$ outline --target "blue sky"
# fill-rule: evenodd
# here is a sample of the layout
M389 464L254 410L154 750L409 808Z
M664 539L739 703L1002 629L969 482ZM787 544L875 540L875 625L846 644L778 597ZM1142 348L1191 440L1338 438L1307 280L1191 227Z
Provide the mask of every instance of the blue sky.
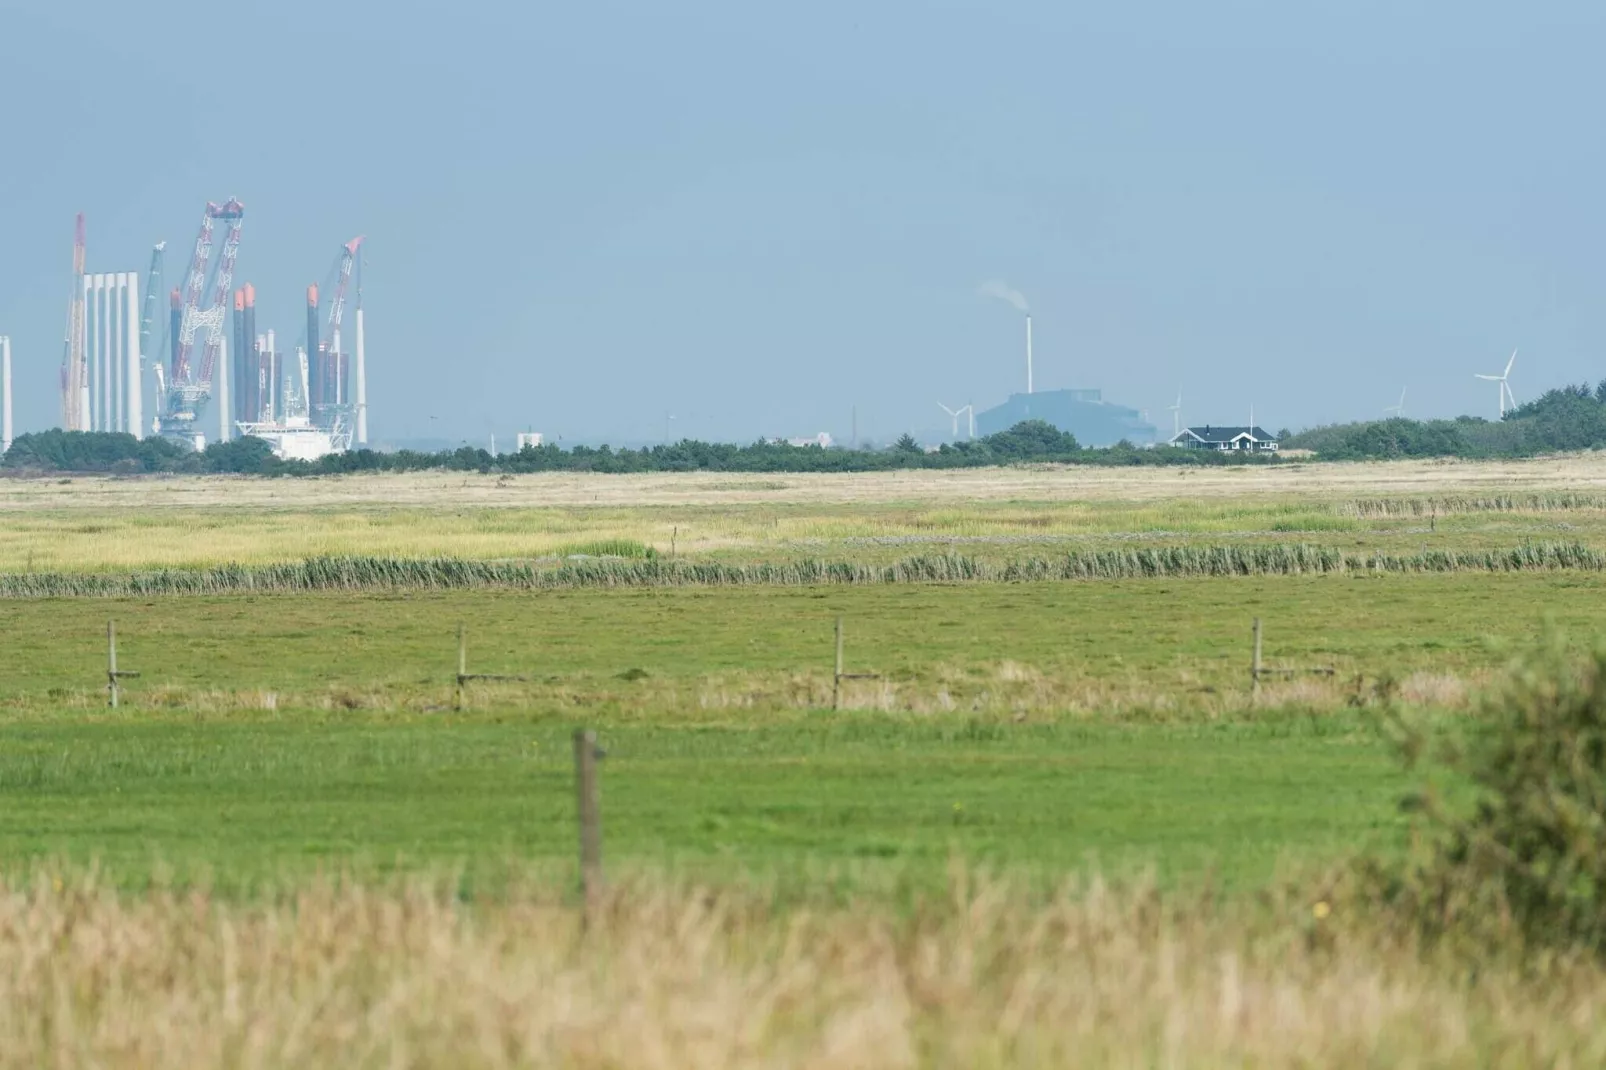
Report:
M0 331L14 338L19 429L53 425L75 211L89 214L91 271L143 270L151 243L168 240L175 280L206 201L238 195L248 208L238 276L259 290L259 325L297 334L304 286L324 277L341 242L366 233L371 407L374 438L507 436L527 426L569 439L651 439L672 432L714 439L846 431L855 404L863 436L944 426L937 403L991 405L1024 385L1019 316L976 291L985 279L1005 279L1033 302L1038 387L1097 387L1162 423L1179 388L1188 420L1294 426L1379 415L1407 387L1411 415L1494 414L1494 386L1473 380L1522 346L1512 381L1519 399L1555 383L1602 378L1606 157L1599 126L1606 5L1568 2L1022 2L534 4L344 2L68 4L0 0L0 236Z

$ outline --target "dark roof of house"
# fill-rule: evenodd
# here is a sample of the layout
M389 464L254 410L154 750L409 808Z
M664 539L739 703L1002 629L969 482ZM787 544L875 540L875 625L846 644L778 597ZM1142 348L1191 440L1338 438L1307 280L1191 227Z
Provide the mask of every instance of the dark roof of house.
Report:
M1191 436L1203 442L1212 444L1230 442L1246 434L1261 442L1276 441L1276 436L1272 435L1260 426L1221 426L1208 425L1201 427L1188 427L1176 439Z

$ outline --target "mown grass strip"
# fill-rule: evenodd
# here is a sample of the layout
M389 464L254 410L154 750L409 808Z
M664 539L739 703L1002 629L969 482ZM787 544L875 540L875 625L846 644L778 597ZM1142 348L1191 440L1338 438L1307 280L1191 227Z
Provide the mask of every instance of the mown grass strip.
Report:
M489 562L450 558L318 557L296 562L255 566L225 565L202 569L166 569L115 574L75 573L0 573L0 598L110 597L343 590L549 589L763 585L796 586L974 582L1027 582L1110 579L1388 573L1606 571L1606 553L1578 543L1534 543L1508 549L1484 551L1426 551L1411 555L1347 553L1337 548L1300 544L1168 547L1087 551L998 563L962 555L915 556L887 565L817 560L750 564L652 559L572 561L551 569L518 562Z

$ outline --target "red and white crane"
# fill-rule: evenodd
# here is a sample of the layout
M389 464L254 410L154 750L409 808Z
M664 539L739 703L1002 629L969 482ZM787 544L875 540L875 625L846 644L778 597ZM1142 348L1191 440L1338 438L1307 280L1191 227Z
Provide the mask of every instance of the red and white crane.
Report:
M224 322L232 295L232 281L239 245L245 206L233 197L221 205L208 202L182 291L179 335L166 385L167 401L163 431L199 445L201 440L196 430L198 411L211 396L213 375L224 338ZM223 247L213 278L210 299L206 297L214 230L220 219L226 226ZM204 341L198 370L192 365L197 338L204 331Z
M342 327L348 292L358 254L364 240L362 235L342 245L332 271L333 279L322 288L325 293L332 291L333 295L327 304L327 314L320 347L316 316L319 287L309 287L309 357L313 366L312 413L315 424L329 431L334 449L343 451L351 447L354 429L352 399L350 395L349 358L343 348Z
M328 335L331 352L343 352L341 345L341 329L347 292L358 252L364 240L364 236L359 236L344 245L339 259L337 272L338 276L333 300L330 305L328 320L329 327Z

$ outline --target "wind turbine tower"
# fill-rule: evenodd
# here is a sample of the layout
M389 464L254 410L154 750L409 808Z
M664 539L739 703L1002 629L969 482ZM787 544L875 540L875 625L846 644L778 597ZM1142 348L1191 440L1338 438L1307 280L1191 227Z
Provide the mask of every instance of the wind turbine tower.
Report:
M1181 427L1180 415L1182 403L1182 395L1179 389L1176 401L1173 405L1167 407L1173 413L1173 439L1180 435Z
M1404 418L1405 414L1405 406L1406 388L1402 388L1399 402L1393 406L1386 407L1384 411L1386 415L1390 414L1395 418Z
M1516 404L1509 383L1509 376L1518 351L1514 349L1503 372L1499 376L1475 373L1476 378L1487 381L1494 381L1498 383L1499 399L1499 416L1503 419L1509 408L1515 408Z

